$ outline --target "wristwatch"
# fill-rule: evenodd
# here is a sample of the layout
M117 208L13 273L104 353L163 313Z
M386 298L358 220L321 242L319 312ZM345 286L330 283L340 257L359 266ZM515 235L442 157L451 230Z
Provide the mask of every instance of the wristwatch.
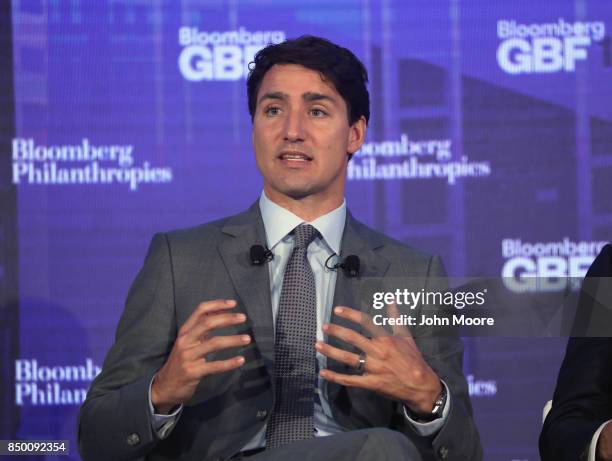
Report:
M441 384L442 388L440 393L436 399L434 403L432 411L429 413L417 413L412 411L406 407L407 412L411 415L412 419L416 420L418 422L430 422L440 418L443 416L443 412L447 399L447 394L446 387L442 382Z

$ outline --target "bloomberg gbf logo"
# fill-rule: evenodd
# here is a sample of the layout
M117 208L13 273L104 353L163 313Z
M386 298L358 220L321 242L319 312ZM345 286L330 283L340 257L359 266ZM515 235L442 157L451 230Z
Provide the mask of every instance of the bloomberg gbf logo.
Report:
M497 37L502 40L497 50L497 61L502 70L509 74L536 73L571 72L575 71L577 60L587 60L588 54L588 49L593 43L602 41L605 36L605 24L601 21L584 22L578 21L571 23L559 17L558 22L522 24L512 20L498 20L497 25Z
M271 43L279 43L285 41L285 33L281 31L259 31L251 32L242 27L236 30L220 31L201 31L194 27L180 27L178 35L179 45L183 47L178 58L178 66L181 73L186 80L193 81L226 81L237 80L247 77L249 70L249 64L259 50Z
M525 242L520 239L508 238L502 240L501 248L504 261L501 274L507 287L516 292L537 291L562 291L568 283L580 282L595 258L607 243L606 241L572 241L567 236L558 241Z

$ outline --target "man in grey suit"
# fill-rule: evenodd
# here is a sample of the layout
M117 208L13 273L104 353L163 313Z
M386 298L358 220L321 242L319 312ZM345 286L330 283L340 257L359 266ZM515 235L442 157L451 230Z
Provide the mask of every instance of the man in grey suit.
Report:
M478 460L483 457L462 369L462 343L452 334L413 337L407 328L395 327L391 335L371 323L370 309L361 305L364 280L404 280L410 290L429 289L444 273L441 262L372 230L355 220L347 210L344 198L347 163L364 142L369 114L366 70L353 53L326 40L309 36L266 47L257 55L248 80L249 109L253 122L253 143L258 167L264 179L264 190L258 202L244 213L191 229L156 235L128 296L115 341L83 405L79 421L79 448L84 461L140 459L159 460L278 460L292 457L315 460ZM329 270L328 259L342 261L339 255L358 255L360 264L352 273ZM263 262L249 253L252 245L266 244ZM300 243L305 229L310 233L306 244ZM301 247L304 256L300 262L295 255ZM287 293L300 293L290 300Z

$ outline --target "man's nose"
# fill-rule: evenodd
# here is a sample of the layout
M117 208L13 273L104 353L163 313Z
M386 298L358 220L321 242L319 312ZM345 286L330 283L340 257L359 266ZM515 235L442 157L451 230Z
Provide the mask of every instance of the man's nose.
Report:
M288 115L285 120L285 133L284 137L286 141L294 142L297 141L303 141L305 136L304 132L305 128L304 121L302 116L299 112L295 111L291 111Z

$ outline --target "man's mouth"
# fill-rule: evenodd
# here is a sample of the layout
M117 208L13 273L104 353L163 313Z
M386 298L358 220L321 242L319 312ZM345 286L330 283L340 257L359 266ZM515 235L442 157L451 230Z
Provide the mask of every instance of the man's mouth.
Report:
M312 157L311 157L306 154L299 152L284 152L279 155L279 159L289 161L303 162L312 161Z

